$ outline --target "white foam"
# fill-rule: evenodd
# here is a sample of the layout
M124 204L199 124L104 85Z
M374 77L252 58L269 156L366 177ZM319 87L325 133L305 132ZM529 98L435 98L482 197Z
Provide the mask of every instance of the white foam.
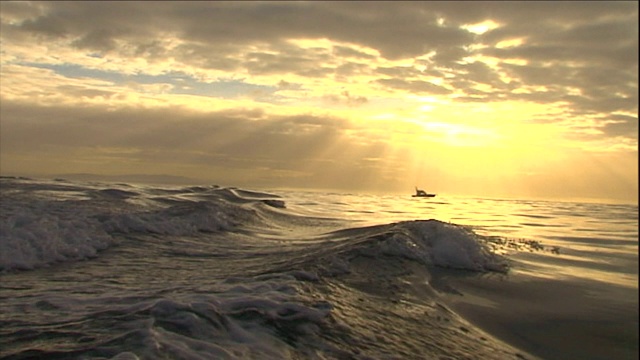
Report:
M270 283L271 291L267 291L259 284L263 281L255 279L260 283L245 283L246 287L232 287L220 294L203 296L197 300L178 301L169 299L160 299L151 306L149 313L154 321L149 323L149 333L153 340L160 345L165 352L184 359L205 358L243 359L248 358L275 359L288 358L289 346L276 333L283 332L292 337L314 336L319 330L319 326L330 313L332 307L324 303L309 306L298 303L295 294L288 294L275 290L282 287L283 283ZM250 288L255 288L258 292L251 292ZM280 280L288 279L281 276Z
M477 271L506 271L507 266L505 260L492 252L480 239L478 235L463 227L434 220L399 223L402 229L408 229L409 233L402 231L396 233L381 246L384 253L402 256L421 261L429 265Z
M172 206L160 205L146 206L138 202L123 201L125 191L100 191L97 200L91 197L97 192L88 186L83 194L74 188L74 197L60 195L63 191L52 191L48 183L28 185L17 184L13 190L9 186L3 187L0 214L0 270L32 269L63 261L80 260L94 257L101 251L117 242L118 234L145 234L149 233L165 235L188 236L203 232L215 232L233 229L236 223L249 221L251 213L240 206L219 201L201 201L183 200ZM125 195L134 197L137 193L128 191Z
M80 214L72 212L50 213L46 211L32 211L23 212L6 217L0 218L0 269L6 270L15 269L30 269L60 261L85 259L95 257L98 251L105 249L114 243L114 239L105 232L101 224L95 220L86 218Z
M129 352L122 352L111 358L108 360L139 360L139 357L134 354L135 353Z
M144 234L149 233L165 235L188 236L203 232L216 232L233 228L234 224L233 215L222 209L202 208L194 207L181 213L172 208L149 212L142 211L123 213L100 213L101 209L76 207L64 202L41 202L36 206L13 206L9 216L0 217L0 269L6 270L15 269L30 269L62 261L84 259L97 256L98 251L103 250L116 242L114 235L121 234Z

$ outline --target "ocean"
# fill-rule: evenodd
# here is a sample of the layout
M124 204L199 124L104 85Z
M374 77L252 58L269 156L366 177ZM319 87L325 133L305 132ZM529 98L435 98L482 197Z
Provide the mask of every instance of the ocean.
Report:
M282 190L256 190L214 186L169 186L4 177L0 179L0 359L587 359L638 359L638 205L476 198L439 194L434 198L414 198L408 195L378 195Z

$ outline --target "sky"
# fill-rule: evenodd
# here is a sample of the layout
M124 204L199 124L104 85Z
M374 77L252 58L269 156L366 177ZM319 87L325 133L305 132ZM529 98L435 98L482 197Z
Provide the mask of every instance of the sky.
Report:
M414 193L414 185L434 193L516 198L601 199L638 203L638 2L589 1L551 2L286 1L282 2L147 2L1 2L0 10L0 175L26 176L99 175L110 178L202 183L263 189L298 188L385 193Z

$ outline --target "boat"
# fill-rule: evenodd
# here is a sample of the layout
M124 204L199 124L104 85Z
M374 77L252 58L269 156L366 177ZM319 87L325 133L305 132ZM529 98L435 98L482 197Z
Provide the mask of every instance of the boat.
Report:
M428 193L423 190L419 189L416 186L416 194L412 195L412 197L434 197L437 195L435 194Z

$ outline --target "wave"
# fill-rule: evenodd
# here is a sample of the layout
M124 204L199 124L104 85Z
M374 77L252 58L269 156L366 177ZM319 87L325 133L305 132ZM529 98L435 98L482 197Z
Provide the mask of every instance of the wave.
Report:
M70 314L51 325L36 320L28 329L13 329L10 315L6 317L1 343L0 355L7 359L42 358L80 358L125 359L163 358L174 359L372 359L439 358L446 355L452 358L484 358L489 359L524 358L515 351L470 326L440 303L402 303L402 291L397 290L382 297L366 297L357 289L342 286L338 283L315 284L322 292L322 299L305 289L309 283L297 281L290 276L273 274L268 276L228 280L219 284L217 291L193 295L150 297L131 296L75 297L48 296L32 306L40 311ZM33 345L34 339L45 339Z
M99 252L123 241L122 235L141 234L183 235L187 236L206 232L231 231L239 225L251 223L259 218L255 215L261 206L284 209L284 203L274 195L212 187L195 187L172 189L135 187L125 184L113 185L69 183L59 179L52 182L20 178L6 178L1 178L0 247L0 270L33 269L59 262L88 259L97 256Z
M473 358L497 359L523 357L518 351L468 323L442 303L436 293L447 287L437 276L438 271L459 271L475 274L501 274L509 271L509 260L494 251L500 239L478 235L466 227L433 219L396 222L371 226L355 226L353 221L309 216L290 211L281 197L269 193L214 186L167 187L1 178L0 267L3 271L4 306L8 309L0 324L0 358L93 358L116 359L164 358L276 359ZM32 295L28 301L19 300L26 288Z
M321 225L321 219L300 217L282 212L287 205L276 195L240 189L201 186L167 189L125 185L76 184L5 178L2 184L2 214L0 221L0 269L4 270L37 268L59 262L88 259L97 256L99 252L124 241L125 236L141 235L192 236L209 233L255 231L257 235L274 234L277 227L300 228L300 223L313 234L313 225ZM349 256L380 256L393 255L420 261L425 264L479 271L505 271L505 262L491 252L478 235L463 227L434 220L395 223L372 227L346 229L294 240L311 244L322 240L328 243L346 243L352 252ZM334 251L333 245L326 245L327 249Z
M0 319L0 359L57 358L143 359L152 358L200 359L405 359L428 358L485 359L535 359L514 345L544 356L583 358L592 351L564 352L548 339L567 335L543 319L573 319L576 307L583 310L589 322L595 308L612 310L611 299L630 299L629 292L616 285L605 288L614 295L602 306L595 306L595 296L580 297L584 290L565 278L535 281L525 271L547 274L556 269L603 269L630 279L637 276L637 258L631 251L623 257L612 249L633 248L632 238L622 233L605 254L581 256L599 238L587 236L572 238L550 233L544 238L556 244L579 244L561 256L529 253L543 250L539 241L488 236L508 225L468 227L432 219L380 223L327 217L327 213L344 215L352 208L365 207L376 199L290 193L285 198L271 193L212 185L166 187L110 183L55 181L0 177L0 284L3 315ZM622 331L605 326L593 330L635 344L638 336L625 335L629 310L606 319ZM617 348L612 342L592 358L628 358L633 346ZM546 336L529 341L523 330L545 329ZM501 255L505 249L513 249L518 255ZM528 281L508 284L515 276ZM340 202L336 211L323 211Z

